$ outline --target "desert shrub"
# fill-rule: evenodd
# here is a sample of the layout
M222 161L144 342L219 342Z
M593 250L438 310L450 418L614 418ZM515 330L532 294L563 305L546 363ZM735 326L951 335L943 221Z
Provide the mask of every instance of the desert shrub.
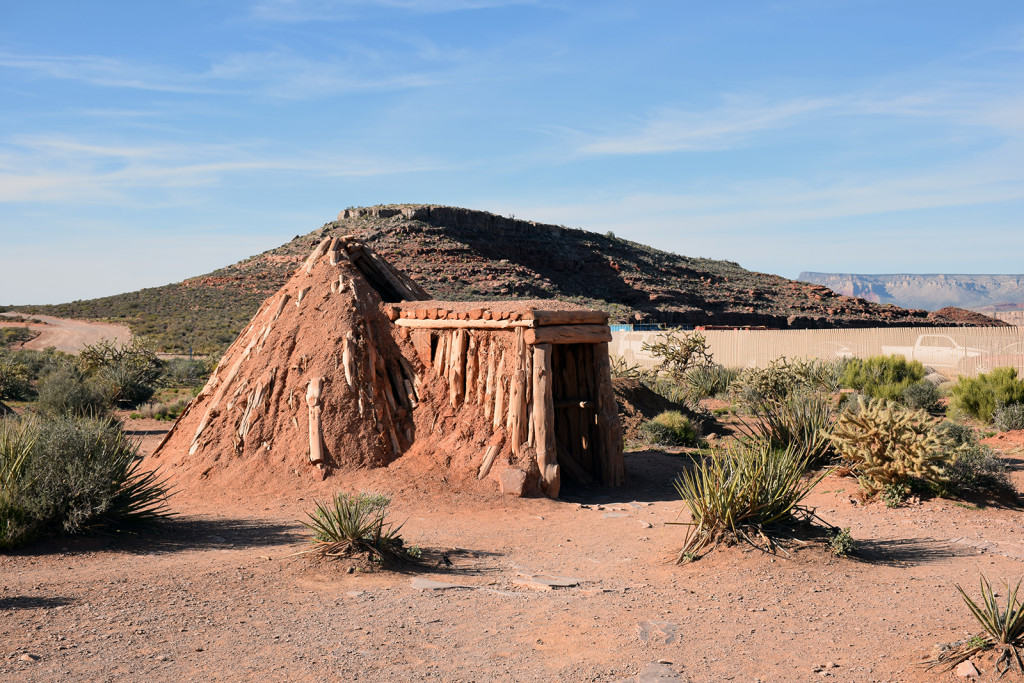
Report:
M989 447L978 443L968 443L947 452L948 463L945 469L946 481L941 492L946 494L961 495L970 492L980 493L995 492L1012 492L1014 489L1008 477L1006 465Z
M25 543L31 537L32 527L25 512L19 503L22 490L27 483L24 473L26 463L33 449L35 434L28 427L27 423L12 419L0 419L0 550L16 547Z
M800 503L824 474L814 479L804 479L808 462L793 449L775 450L764 444L741 444L705 458L691 470L684 471L673 484L691 514L690 529L676 559L680 562L694 558L722 540L742 539L756 545L756 539L770 539L771 527L790 520Z
M357 494L337 493L331 503L315 502L315 509L308 514L309 520L302 523L312 532L314 546L311 552L326 557L347 557L364 553L372 560L379 562L398 561L409 561L415 557L406 549L399 533L401 525L396 526L386 520L391 499L385 495L363 493Z
M1001 406L1024 403L1024 380L1018 380L1016 368L998 368L987 374L983 373L973 377L961 377L952 389L951 410L965 413L987 423L991 422L995 410Z
M796 359L789 362L791 369L799 379L803 380L803 384L811 390L832 393L839 391L842 387L841 379L849 360L845 359L828 360L812 358L810 359Z
M687 371L683 378L683 383L691 397L697 399L714 396L725 393L732 382L739 375L739 371L733 368L727 368L718 364L696 366Z
M0 522L5 533L1 541L9 547L26 543L38 535L55 534L74 534L105 528L122 528L151 523L170 514L165 502L171 493L166 483L154 472L140 472L137 449L116 423L108 419L63 416L51 418L25 420L15 427L9 420L4 430L18 430L14 439L6 438L6 442L32 443L13 483L5 489L7 519ZM0 438L0 448L5 442L5 438Z
M610 369L612 377L617 378L625 378L641 380L649 379L651 374L650 372L642 368L637 364L630 364L622 356L610 355Z
M179 399L174 401L146 404L140 407L137 412L132 414L132 417L137 417L160 420L174 420L178 418L190 401L190 399Z
M81 416L105 414L111 407L110 399L104 388L88 378L74 366L66 365L48 373L40 380L36 408L39 412L50 416L71 415Z
M105 340L85 348L79 353L78 362L81 371L95 378L110 404L130 407L140 404L153 396L156 384L160 377L163 369L163 364L153 351L135 342L129 345L118 345Z
M775 449L793 448L802 457L807 458L809 466L816 468L824 464L832 451L827 432L832 423L835 407L829 396L811 392L802 391L791 393L780 399L770 398L749 407L751 414L757 419L749 428L739 427L750 437Z
M848 359L840 379L841 385L846 388L856 389L872 398L896 401L901 400L907 387L923 379L926 373L924 366L918 361L908 361L902 356L893 355L889 356L875 356L865 359Z
M938 406L940 395L938 387L933 382L923 379L906 387L902 393L902 402L910 408L918 410L924 410L930 412L935 410Z
M656 379L648 378L642 382L650 390L673 403L689 405L691 398L685 386L666 379Z
M203 385L213 370L207 361L198 359L175 358L166 360L162 371L161 382L164 386L179 387L191 387Z
M1019 430L1024 429L1024 404L1015 404L1007 406L1003 406L996 409L993 414L993 421L996 428L1001 432Z
M23 364L6 355L0 354L0 401L11 399L18 400L25 398L29 391L30 382L29 369Z
M665 446L697 446L700 440L700 435L699 431L689 418L678 411L665 411L643 424L640 429L640 435L647 443Z
M677 384L683 384L686 373L693 368L710 365L713 361L705 337L699 333L686 334L673 332L662 334L654 344L643 342L642 349L649 352L660 361L658 371L669 378Z
M787 398L789 394L805 384L804 380L796 372L786 358L774 360L766 368L748 368L742 371L730 386L730 394L745 408L749 409L768 400L781 400Z
M27 341L38 335L29 328L16 326L12 327L0 327L0 348L8 347L12 345Z
M956 587L969 610L982 629L979 633L949 649L944 650L930 665L943 665L947 670L985 650L994 649L1000 651L994 667L1001 677L1013 669L1024 675L1024 664L1019 649L1024 647L1024 604L1017 598L1022 582L1020 581L1011 589L1009 582L1004 582L1005 606L999 606L998 597L985 576L980 578L981 603L975 602L958 583Z
M833 555L840 557L847 557L857 552L857 544L850 532L850 527L840 528L833 529L829 544L829 548Z
M947 456L927 414L903 408L890 401L858 398L858 410L845 411L840 414L829 436L839 455L852 466L858 475L861 487L869 494L879 493L889 484L909 489L914 480L940 486L947 481L945 470Z

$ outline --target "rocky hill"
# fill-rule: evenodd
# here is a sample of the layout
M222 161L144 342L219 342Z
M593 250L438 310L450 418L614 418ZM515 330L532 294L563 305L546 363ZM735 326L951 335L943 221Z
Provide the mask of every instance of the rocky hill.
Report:
M839 294L863 298L873 302L893 304L899 306L935 310L951 306L987 312L997 310L999 306L1024 302L1024 275L918 274L880 274L874 275L806 272L800 274L799 280L828 287Z
M474 210L430 205L395 205L343 210L336 220L277 248L206 275L173 284L110 297L51 306L22 307L18 309L70 317L109 319L123 322L167 351L218 352L231 342L266 297L278 290L315 243L329 235L355 234L440 299L558 298L610 311L613 323L665 323L671 325L746 325L779 328L800 328L964 324L954 319L837 294L828 287L745 270L734 262L680 256L609 235L514 219Z

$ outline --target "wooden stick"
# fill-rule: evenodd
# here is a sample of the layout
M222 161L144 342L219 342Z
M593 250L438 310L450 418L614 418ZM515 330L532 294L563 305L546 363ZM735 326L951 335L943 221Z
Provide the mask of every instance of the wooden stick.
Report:
M607 325L555 325L544 327L540 327L529 329L526 334L526 342L531 345L544 343L565 344L604 343L612 341L610 329Z
M494 435L491 439L490 444L486 452L478 472L478 481L486 477L491 469L496 457L503 447L505 440L504 435L499 432Z
M552 310L548 311L534 310L523 313L523 319L535 320L535 326L590 324L606 325L610 314L602 311L586 310Z
M493 429L496 431L500 429L504 416L505 374L505 368L506 360L504 350L502 350L495 377L493 424Z
M465 396L466 380L466 357L468 345L468 335L465 330L459 329L453 332L453 344L450 363L449 384L449 392L450 402L453 408L459 408L462 404Z
M418 318L412 319L400 318L394 321L395 325L403 327L443 329L496 329L527 328L534 326L534 321L530 320L515 321L507 320L488 320L484 319L476 320L422 319ZM421 311L416 311L418 316ZM423 314L428 315L424 310Z
M477 352L478 342L476 337L470 330L466 330L467 342L465 373L465 388L464 401L467 403L475 403L478 365Z
M320 464L324 462L323 443L322 436L320 399L324 381L323 377L315 377L310 380L306 394L306 400L309 416L309 427L308 431L309 443L309 461L314 464Z
M533 414L533 420L536 442L537 463L541 474L541 487L549 498L557 498L560 487L560 473L558 464L554 430L555 420L551 375L552 348L550 344L534 345L533 354L533 373L532 380L535 403Z

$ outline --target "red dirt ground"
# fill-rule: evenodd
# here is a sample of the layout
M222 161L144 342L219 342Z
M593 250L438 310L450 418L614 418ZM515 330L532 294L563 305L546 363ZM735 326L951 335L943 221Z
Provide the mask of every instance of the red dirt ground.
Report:
M980 572L995 582L1024 575L1024 534L1019 509L995 502L933 500L892 510L877 503L858 505L854 480L826 476L807 502L836 526L849 526L862 551L856 559L838 559L816 546L775 557L740 546L722 549L693 564L677 567L669 559L686 531L672 524L681 509L670 482L688 459L656 452L627 454L630 484L621 490L567 490L563 500L509 498L483 492L460 493L439 475L431 479L392 469L346 472L343 488L390 492L407 542L448 552L453 566L402 572L346 573L350 562L324 563L293 555L308 544L300 521L316 497L328 496L339 481L317 482L302 474L258 495L242 490L181 490L172 502L179 515L158 534L57 540L0 558L0 680L37 681L145 680L558 681L621 681L656 663L681 681L954 681L955 675L926 671L919 663L937 644L965 638L975 629L952 584L960 583L974 594ZM1024 432L991 438L1008 460L1017 488L1024 488ZM542 591L522 584L526 574L578 579L578 586ZM137 419L128 424L151 450L168 425ZM424 578L468 587L421 591L412 584ZM988 662L980 660L987 681L993 679Z

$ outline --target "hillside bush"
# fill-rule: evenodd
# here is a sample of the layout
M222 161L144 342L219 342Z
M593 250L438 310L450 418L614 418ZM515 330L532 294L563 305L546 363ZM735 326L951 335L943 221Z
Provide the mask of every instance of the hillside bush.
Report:
M847 361L840 379L841 385L845 388L855 389L874 399L884 399L892 401L902 401L904 391L913 384L923 379L926 373L924 366L918 361L908 361L902 356L892 355L890 356L875 356L864 359L854 358Z
M85 347L78 356L78 365L83 372L94 378L109 403L123 407L133 407L151 398L155 392L155 387L163 372L163 363L154 352L136 341L129 345L119 345L105 340L93 345Z
M1001 432L1019 430L1024 429L1024 404L1015 404L1007 406L1003 406L996 409L993 414L993 421L996 428Z
M172 387L191 387L200 386L205 383L212 371L212 367L207 361L199 359L173 358L164 362L161 378L161 385Z
M63 416L43 419L5 420L0 428L0 461L10 463L20 449L22 460L14 476L6 480L0 498L0 546L11 547L24 544L41 535L75 534L101 529L121 529L154 522L171 514L165 504L171 490L155 472L140 472L137 448L115 422L108 419Z
M962 376L953 387L950 408L954 412L959 411L974 417L986 423L991 423L995 411L998 407L1024 403L1024 381L1017 379L1018 372L1014 367L998 368L987 374L983 373L973 377Z
M697 446L700 441L700 434L698 429L690 419L678 411L665 411L641 425L640 435L647 443L664 446Z
M732 383L730 387L730 395L746 409L750 409L766 401L783 400L792 392L805 385L805 380L796 371L787 359L781 357L763 368L745 368Z
M902 408L893 402L880 399L865 400L858 398L858 409L841 413L829 435L832 443L841 457L852 466L858 476L861 487L871 496L891 485L902 487L908 491L915 482L924 485L942 486L949 480L946 471L948 456L926 413Z

